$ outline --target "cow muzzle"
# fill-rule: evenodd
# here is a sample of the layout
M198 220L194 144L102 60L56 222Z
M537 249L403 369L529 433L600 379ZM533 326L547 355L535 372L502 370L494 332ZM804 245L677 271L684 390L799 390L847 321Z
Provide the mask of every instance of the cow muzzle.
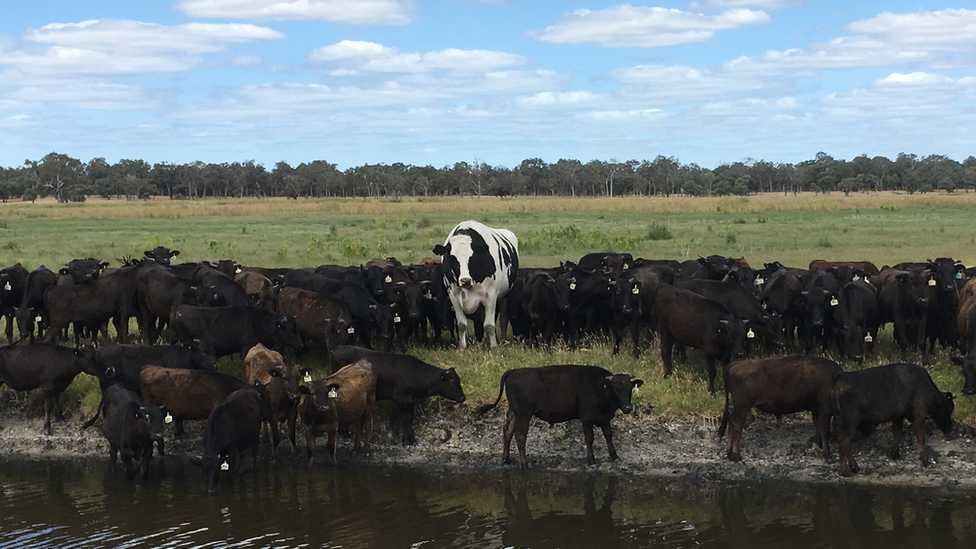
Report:
M470 289L472 287L473 281L470 277L464 277L459 279L459 284L462 288L466 289Z
M626 414L630 414L633 410L633 405L629 404L628 404L621 407L621 411Z

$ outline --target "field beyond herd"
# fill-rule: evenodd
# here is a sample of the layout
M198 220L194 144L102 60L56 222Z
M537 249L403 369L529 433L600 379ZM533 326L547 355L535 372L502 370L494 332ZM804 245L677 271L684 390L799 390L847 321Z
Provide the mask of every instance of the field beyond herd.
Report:
M231 199L188 201L127 201L92 199L84 203L59 204L46 200L0 203L0 266L22 263L29 270L44 264L54 270L72 258L95 257L117 266L119 260L162 244L181 251L178 262L231 259L245 265L271 267L312 267L324 264L358 265L374 257L396 257L405 264L428 257L455 224L468 218L511 230L518 236L522 267L548 267L598 251L630 252L636 257L685 260L715 254L745 258L755 268L773 260L804 269L812 259L872 261L878 266L950 256L969 266L976 264L976 233L972 225L976 193L803 194L765 194L742 197L627 197L605 198L526 197L362 199ZM491 352L479 344L462 354L452 348L413 348L408 352L441 367L456 366L469 399L450 413L467 413L497 395L499 375L509 368L564 363L594 364L616 372L633 373L646 382L635 402L655 415L716 418L725 400L706 393L704 359L692 349L686 362L677 361L673 378L664 381L657 339L643 342L643 358L635 359L627 353L612 357L609 342L596 338L573 352L559 345L551 353L508 343ZM976 397L961 396L962 374L950 361L956 350L936 349L930 370L939 388L956 393L956 419L976 428ZM98 401L97 383L83 374L62 398L66 407L94 408ZM899 361L888 325L863 367ZM300 362L313 368L313 375L325 375L325 350L314 347ZM243 370L241 358L224 358L220 369L239 374Z

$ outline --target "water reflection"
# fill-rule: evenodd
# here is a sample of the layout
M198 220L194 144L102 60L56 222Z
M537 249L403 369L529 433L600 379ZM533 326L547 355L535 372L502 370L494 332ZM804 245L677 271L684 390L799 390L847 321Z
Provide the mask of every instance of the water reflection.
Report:
M805 485L771 482L742 484L641 480L624 476L492 471L441 471L379 467L322 467L309 472L300 466L278 465L228 477L215 497L205 494L199 468L168 457L146 484L130 482L106 468L104 461L0 461L0 547L179 547L226 546L424 548L675 547L867 547L970 548L976 538L976 506L972 493L934 490L900 490L849 485Z

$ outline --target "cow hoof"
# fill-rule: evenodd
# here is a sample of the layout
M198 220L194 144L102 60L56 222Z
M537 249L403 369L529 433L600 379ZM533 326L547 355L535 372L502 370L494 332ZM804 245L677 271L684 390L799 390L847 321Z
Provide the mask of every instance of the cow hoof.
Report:
M512 460L509 458L503 458L502 463L508 465L512 464Z
M737 453L733 452L728 452L727 456L730 462L738 462L742 461L741 455Z
M896 450L889 453L889 455L890 459L895 460L897 460L896 461L901 459L900 452Z
M46 425L43 430L43 434L47 436L50 436L51 434L51 429L50 425Z

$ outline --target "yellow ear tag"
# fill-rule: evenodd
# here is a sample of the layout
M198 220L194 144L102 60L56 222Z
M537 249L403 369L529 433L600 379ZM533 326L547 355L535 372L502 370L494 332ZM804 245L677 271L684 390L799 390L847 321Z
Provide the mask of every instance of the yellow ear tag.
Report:
M347 329L347 333L350 334L354 334L355 332L355 331L354 327L350 327Z
M933 279L929 279L928 283L928 287L929 286L933 287L937 285L937 282Z
M636 287L632 289L632 294L636 295L640 294L640 289L637 287Z
M10 291L12 288L11 284L8 282L7 282L4 287L5 290Z
M574 282L570 284L569 287L570 290L575 290L576 288L576 283Z
M305 374L303 381L306 383L310 383L312 380L312 376L311 378L310 374Z
M866 334L868 335L865 335L864 342L871 343L869 342L873 342L873 339L871 335L870 334Z

